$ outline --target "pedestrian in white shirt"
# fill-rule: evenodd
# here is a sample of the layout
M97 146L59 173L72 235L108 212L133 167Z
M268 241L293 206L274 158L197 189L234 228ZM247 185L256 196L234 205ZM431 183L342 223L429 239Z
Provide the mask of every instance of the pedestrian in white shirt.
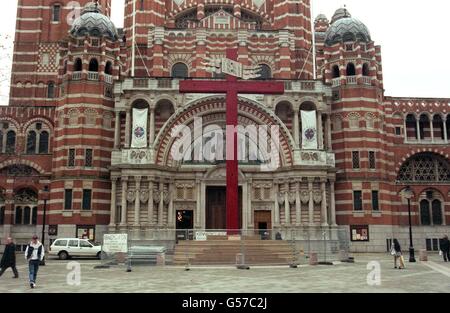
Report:
M39 268L40 263L43 259L45 254L44 247L41 242L38 241L38 236L34 235L31 242L28 245L25 252L25 257L29 265L29 279L31 288L36 288L36 281L37 275Z

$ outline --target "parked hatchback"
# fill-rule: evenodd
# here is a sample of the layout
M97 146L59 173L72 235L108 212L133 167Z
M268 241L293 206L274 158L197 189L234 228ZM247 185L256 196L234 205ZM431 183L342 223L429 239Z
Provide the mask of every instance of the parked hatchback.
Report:
M54 241L51 246L49 251L49 255L52 256L59 257L60 260L65 260L72 257L95 257L101 259L102 249L101 245L86 239L68 238L61 238Z

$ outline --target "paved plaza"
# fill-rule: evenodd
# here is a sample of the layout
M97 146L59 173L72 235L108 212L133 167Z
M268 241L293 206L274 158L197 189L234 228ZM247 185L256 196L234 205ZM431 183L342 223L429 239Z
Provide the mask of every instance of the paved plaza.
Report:
M389 255L379 254L377 255L356 255L354 264L337 263L333 266L314 266L303 265L297 269L291 269L287 267L255 267L248 270L240 270L230 267L222 267L208 268L192 267L190 271L185 271L185 267L165 267L135 266L130 274L126 272L126 267L122 266L105 269L93 269L99 262L95 260L71 260L79 263L81 275L77 277L77 268L67 269L68 261L48 260L46 266L40 269L36 289L31 290L27 283L27 270L24 261L18 266L21 276L18 280L12 279L12 272L8 271L0 279L0 293L30 293L55 292L72 293L87 292L106 293L132 293L137 292L160 293L247 293L251 292L300 293L314 292L353 293L367 292L372 293L382 292L393 293L430 292L443 293L450 292L450 263L445 263L436 255L431 256L429 262L421 262L414 264L407 263L407 270L393 270L393 261ZM380 264L381 285L370 286L367 281L368 274L372 283L377 276L369 275L375 268L367 269L369 263L374 261ZM79 286L67 284L67 276L71 284L81 277Z

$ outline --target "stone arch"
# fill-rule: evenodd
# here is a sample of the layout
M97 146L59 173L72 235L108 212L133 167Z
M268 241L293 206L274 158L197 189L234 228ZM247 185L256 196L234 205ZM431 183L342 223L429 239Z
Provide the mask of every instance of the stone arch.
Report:
M408 155L407 159L403 158L403 161L400 167L397 171L397 183L407 184L411 183L418 184L443 183L450 183L450 163L448 156L444 156L434 152L428 151L420 151L411 155Z
M174 140L171 136L171 130L180 125L188 125L192 123L195 117L201 117L225 111L225 102L223 97L208 97L195 101L190 105L179 109L165 124L159 132L155 142L156 151L155 162L160 165L171 166L173 160L170 159L170 153ZM291 166L293 163L293 154L292 150L293 144L293 139L288 129L283 124L281 120L271 112L257 103L248 99L241 98L239 102L239 115L253 119L256 125L265 125L269 126L276 125L281 126L280 133L280 138L282 166Z
M133 105L134 104L139 101L144 101L148 103L149 104L153 103L152 99L147 95L143 94L137 94L133 96L127 101L127 108L132 109Z
M4 162L0 163L0 169L3 169L9 167L7 166L16 165L25 165L32 168L40 174L42 175L45 174L45 171L41 166L34 162L29 160L22 160L18 161L18 160L11 159Z

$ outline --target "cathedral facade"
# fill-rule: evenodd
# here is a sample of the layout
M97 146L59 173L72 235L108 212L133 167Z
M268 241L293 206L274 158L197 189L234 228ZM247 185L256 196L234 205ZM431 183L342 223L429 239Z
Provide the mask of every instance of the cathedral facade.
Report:
M439 238L448 233L450 220L450 99L392 98L384 94L381 48L373 42L368 28L345 9L339 9L330 20L322 14L312 20L309 0L192 1L188 0L125 0L124 29L116 29L110 18L110 0L94 2L80 0L77 6L67 0L19 0L9 107L0 107L0 228L5 236L11 235L24 244L32 234L41 233L43 223L49 239L78 236L98 240L108 231L162 233L177 229L226 230L226 181L225 152L217 148L225 136L227 106L224 94L212 93L198 94L180 93L180 81L202 79L217 81L224 79L223 73L209 71L204 60L221 62L228 49L238 49L238 62L247 67L258 66L261 74L257 79L283 82L285 91L283 95L240 94L238 104L240 132L239 201L239 224L245 232L268 230L282 233L285 238L294 232L342 229L348 233L353 251L385 251L392 237L407 241L410 209L416 247L434 250ZM277 166L267 171L260 141L254 142L247 130L253 126L277 126ZM202 152L202 158L190 152L181 159L174 158L178 138L172 131L181 125L194 131L187 145Z

